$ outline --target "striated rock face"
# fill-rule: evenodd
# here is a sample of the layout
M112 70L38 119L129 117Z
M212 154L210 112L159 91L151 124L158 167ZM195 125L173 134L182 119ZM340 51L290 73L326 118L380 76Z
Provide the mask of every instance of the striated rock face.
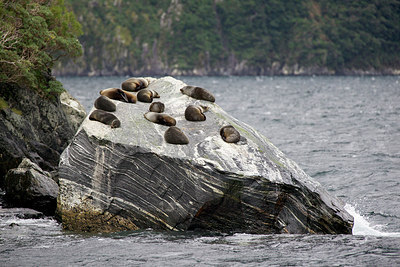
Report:
M115 128L86 118L71 143L62 153L59 168L59 181L60 189L57 207L57 213L65 229L84 231L114 231L150 228L161 230L186 230L203 229L227 232L270 233L351 233L353 219L343 208L343 204L336 198L329 195L320 185L300 169L296 163L289 159L267 139L252 128L229 115L215 103L195 99L181 93L179 89L187 84L168 76L150 82L149 89L159 92L159 100L165 104L165 112L176 119L176 124L190 140L188 145L167 144L164 139L164 134L168 127L148 121L143 116L148 110L150 104L138 102L134 104L113 101L117 107L115 114L121 122L121 127ZM190 104L207 106L206 121L188 122L184 116L185 109ZM220 136L220 128L229 124L235 127L242 137L238 143L225 143Z

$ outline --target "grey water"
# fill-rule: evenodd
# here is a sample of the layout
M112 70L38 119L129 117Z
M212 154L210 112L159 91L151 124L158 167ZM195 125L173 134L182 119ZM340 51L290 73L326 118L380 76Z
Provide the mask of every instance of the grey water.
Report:
M331 193L346 203L346 209L356 218L352 235L273 235L227 234L190 232L184 233L156 232L151 229L110 234L82 234L63 231L61 225L52 218L36 219L19 219L12 216L0 217L0 266L96 266L106 264L110 266L130 265L153 266L314 266L400 266L400 76L355 77L317 76L313 77L176 77L189 84L206 88L216 96L216 103L237 118L252 126L268 138L290 158L296 161L311 177L319 182ZM118 87L126 77L63 77L59 79L67 90L84 105L87 111L91 109L99 90L110 87Z

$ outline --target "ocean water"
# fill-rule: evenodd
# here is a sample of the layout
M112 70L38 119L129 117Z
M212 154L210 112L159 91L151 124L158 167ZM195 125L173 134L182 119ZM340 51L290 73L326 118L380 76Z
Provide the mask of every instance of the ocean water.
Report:
M267 137L290 158L294 160L312 177L319 182L331 193L346 203L346 209L356 218L352 235L260 235L238 234L230 235L206 232L166 233L149 230L104 234L81 234L63 231L58 223L51 218L37 219L21 219L11 216L0 217L0 266L96 266L106 264L110 266L130 265L153 266L370 266L400 266L400 76L354 77L318 77L176 77L189 84L203 87L213 92L219 105L234 116L252 126ZM100 90L109 87L118 87L126 77L64 77L59 79L75 98L89 111Z

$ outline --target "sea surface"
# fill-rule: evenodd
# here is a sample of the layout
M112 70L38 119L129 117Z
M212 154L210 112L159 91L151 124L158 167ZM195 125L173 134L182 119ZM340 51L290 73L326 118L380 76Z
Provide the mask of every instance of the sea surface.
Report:
M235 234L231 235L205 232L170 233L148 230L105 234L81 234L63 231L59 223L51 218L37 219L21 219L11 216L0 217L0 266L136 266L371 266L400 266L400 76L355 77L317 76L313 77L175 77L189 84L206 88L216 96L216 103L237 118L252 126L268 138L290 158L297 162L311 177L319 182L331 193L346 203L346 209L356 218L352 235L265 235ZM118 86L128 77L63 77L59 79L67 90L85 106L86 110L90 110L101 89Z

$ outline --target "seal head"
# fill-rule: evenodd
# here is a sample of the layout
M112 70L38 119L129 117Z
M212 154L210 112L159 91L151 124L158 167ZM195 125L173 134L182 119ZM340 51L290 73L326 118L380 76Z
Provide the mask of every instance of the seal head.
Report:
M167 143L174 144L182 145L190 143L189 142L189 140L182 130L175 126L171 126L166 130L164 135L164 139Z

